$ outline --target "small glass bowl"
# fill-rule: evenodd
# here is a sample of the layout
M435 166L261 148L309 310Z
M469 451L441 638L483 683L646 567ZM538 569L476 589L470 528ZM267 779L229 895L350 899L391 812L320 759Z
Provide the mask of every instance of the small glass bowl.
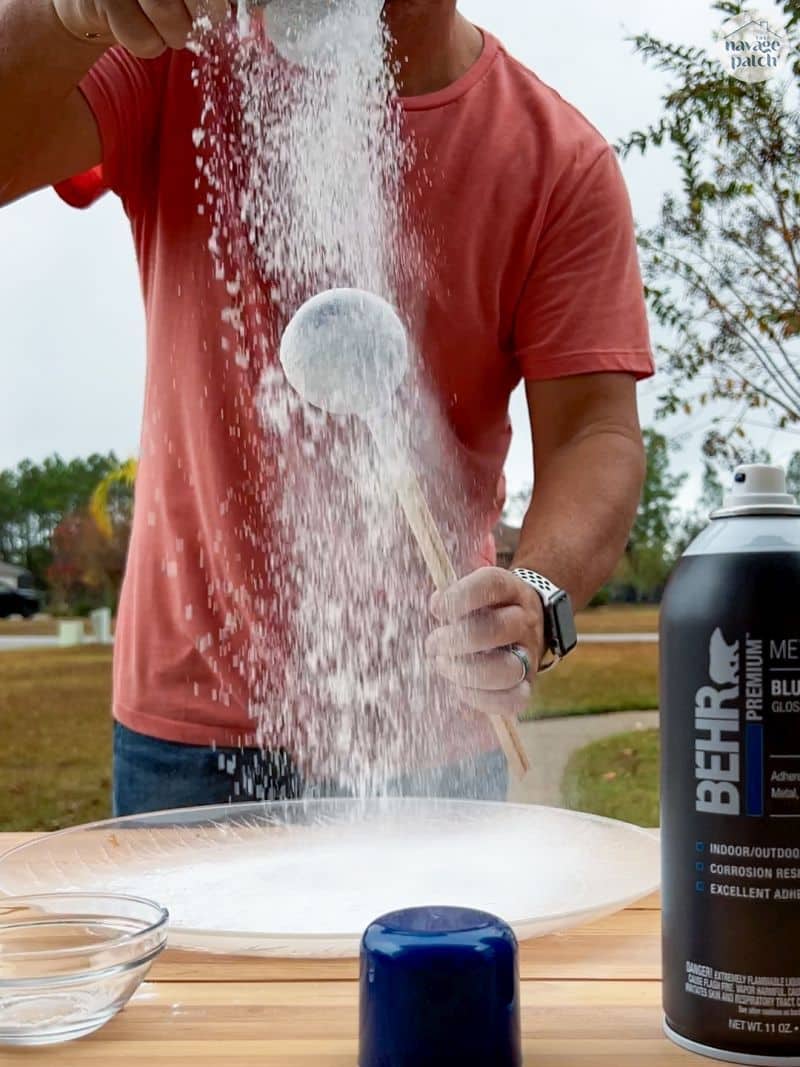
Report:
M62 893L0 898L0 1044L26 1046L53 1044L82 1037L100 1028L121 1010L139 986L153 962L165 946L169 916L167 910L152 901L121 895L98 895L86 893Z

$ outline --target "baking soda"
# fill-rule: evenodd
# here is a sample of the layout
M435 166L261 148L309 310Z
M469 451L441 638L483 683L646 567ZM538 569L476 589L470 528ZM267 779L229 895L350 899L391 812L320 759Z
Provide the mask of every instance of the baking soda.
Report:
M241 15L221 34L202 26L193 46L198 58L194 78L203 95L202 123L193 137L199 160L198 197L212 224L209 246L218 283L227 287L224 355L248 382L257 381L258 424L247 429L263 490L239 534L262 553L266 565L240 593L241 614L222 637L246 636L235 663L247 687L256 736L264 748L287 748L316 788L364 796L385 792L400 775L447 763L448 744L465 720L451 688L431 675L423 644L434 623L428 607L432 584L369 434L358 418L332 417L304 403L289 385L277 357L282 330L305 300L329 288L352 287L375 293L400 310L409 332L411 365L402 387L383 413L397 441L436 490L437 515L447 548L462 562L475 556L476 538L469 526L463 477L437 404L426 389L415 344L427 275L420 236L412 225L405 181L415 148L404 136L386 35L375 0L346 0L326 9L323 34L304 22L315 2L287 5L275 0L264 15L268 33L271 11L281 36L282 56L266 40L260 24ZM216 652L220 663L233 655L221 639Z

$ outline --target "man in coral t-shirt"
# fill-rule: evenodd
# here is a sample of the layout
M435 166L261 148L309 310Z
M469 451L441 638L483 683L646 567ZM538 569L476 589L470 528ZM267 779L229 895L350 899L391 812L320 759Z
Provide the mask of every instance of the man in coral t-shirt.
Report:
M614 151L585 118L456 11L456 0L389 0L384 10L396 63L404 134L417 146L410 182L418 191L431 268L417 301L418 349L449 432L484 488L475 494L487 532L502 503L496 492L510 441L509 396L521 379L525 381L535 444L536 487L512 573L483 565L433 600L429 617L416 622L431 668L462 707L424 771L397 783L406 790L501 796L505 769L486 715L517 716L528 704L536 670L572 648L570 604L584 605L612 571L627 541L641 487L644 466L635 384L653 369L630 204ZM52 184L71 205L84 208L109 189L119 196L130 221L140 268L148 325L147 384L134 528L117 627L114 681L114 800L117 813L298 793L313 777L269 701L285 682L286 664L278 653L288 610L280 595L282 562L268 507L259 512L250 497L268 501L282 478L279 459L267 450L251 452L257 388L264 368L225 358L224 311L230 301L209 253L209 214L198 210L195 132L204 105L192 70L197 58L185 47L197 9L219 21L234 17L223 0L0 0L0 203ZM263 659L258 687L245 669L256 632L276 653ZM266 363L274 362L282 323L262 311ZM409 750L407 772L420 771L422 756ZM435 472L428 472L432 499L437 497Z

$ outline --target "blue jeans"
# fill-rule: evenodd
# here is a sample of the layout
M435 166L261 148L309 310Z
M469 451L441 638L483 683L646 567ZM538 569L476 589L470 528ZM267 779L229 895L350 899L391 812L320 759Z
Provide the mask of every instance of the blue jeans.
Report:
M303 782L288 752L282 750L263 752L250 749L216 749L167 742L137 733L115 722L113 741L113 810L115 817L169 809L280 799L296 799L304 796L347 795L335 783L322 785ZM396 795L488 800L506 800L508 773L504 754L497 750L464 763L414 774L392 784L389 791Z

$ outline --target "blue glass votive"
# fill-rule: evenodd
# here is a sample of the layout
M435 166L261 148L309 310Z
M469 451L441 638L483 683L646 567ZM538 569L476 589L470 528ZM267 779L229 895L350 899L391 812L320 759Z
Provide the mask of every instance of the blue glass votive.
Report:
M456 907L424 907L398 911L381 917L370 925L362 938L360 984L360 1067L501 1067L522 1067L517 941L509 925L489 913Z

